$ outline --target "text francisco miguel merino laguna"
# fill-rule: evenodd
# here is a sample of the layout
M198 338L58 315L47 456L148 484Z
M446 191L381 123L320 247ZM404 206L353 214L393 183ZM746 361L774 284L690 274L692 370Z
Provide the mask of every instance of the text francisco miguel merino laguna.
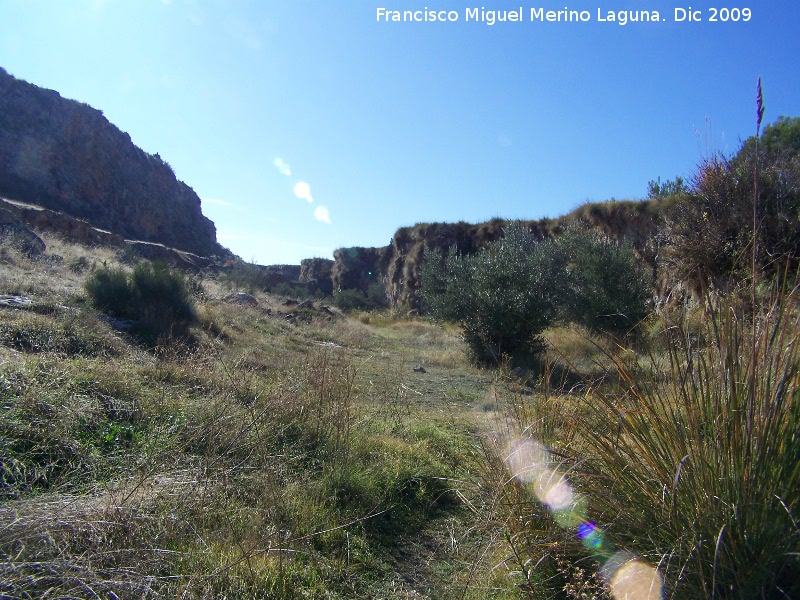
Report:
M605 10L597 7L596 11L582 10L572 10L566 7L560 10L548 10L541 7L525 9L521 7L515 10L490 10L483 8L465 8L463 14L456 10L437 10L426 7L422 10L395 10L379 7L376 11L376 22L457 22L463 19L464 22L479 22L488 25L511 22L590 22L613 23L624 25L630 23L661 22L669 19L655 10ZM711 8L706 11L675 7L670 16L674 22L727 21L749 21L753 13L749 9L721 9Z

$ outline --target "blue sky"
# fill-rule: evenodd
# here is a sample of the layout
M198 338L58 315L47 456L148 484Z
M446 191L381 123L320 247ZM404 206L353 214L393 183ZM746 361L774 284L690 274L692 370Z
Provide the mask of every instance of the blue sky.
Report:
M763 77L767 123L781 115L800 116L800 4L793 0L740 1L610 0L556 2L484 0L475 4L450 0L271 0L256 1L156 0L0 0L0 65L15 76L96 107L146 151L160 154L203 200L203 212L216 223L219 241L242 258L264 264L295 263L312 256L329 257L338 246L385 246L398 227L419 222L555 217L587 201L645 197L650 179L690 176L703 156L716 151L730 153L755 130L756 80ZM456 22L385 22L377 20L377 9L412 10L455 10ZM531 9L560 10L566 8L587 13L588 22L531 22ZM522 10L522 22L466 22L466 8L492 11ZM662 21L621 24L598 20L598 9L605 19L609 11L658 11ZM721 18L749 5L751 20L710 22L713 5ZM675 22L675 7L691 7L704 20Z

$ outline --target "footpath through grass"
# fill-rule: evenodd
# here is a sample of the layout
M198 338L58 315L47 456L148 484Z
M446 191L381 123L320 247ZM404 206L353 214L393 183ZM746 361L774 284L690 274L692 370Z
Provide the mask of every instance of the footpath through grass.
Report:
M195 283L197 321L191 328L191 341L144 346L86 303L81 292L83 278L92 270L91 256L74 269L77 258L36 262L6 254L0 273L1 293L26 295L32 303L0 313L0 596L19 598L355 598L500 598L513 588L492 540L491 499L480 480L483 446L479 417L490 385L485 374L466 365L457 333L419 321L376 320L369 324L337 317L294 326L275 314L279 300L263 296L259 307L242 306L223 300L229 292L212 279Z
M714 598L795 597L800 591L800 469L800 360L797 353L798 309L796 295L775 296L756 317L739 306L712 311L704 322L678 310L665 326L654 322L648 352L635 353L573 327L547 329L548 351L535 371L472 368L457 330L420 320L372 314L347 318L316 306L286 317L281 299L260 294L258 306L239 305L219 279L196 277L192 283L194 319L179 339L150 339L119 331L120 321L90 306L82 290L85 278L101 267L131 269L106 250L96 254L48 240L62 254L33 261L6 249L0 253L0 343L0 598L427 598L436 599L533 598Z

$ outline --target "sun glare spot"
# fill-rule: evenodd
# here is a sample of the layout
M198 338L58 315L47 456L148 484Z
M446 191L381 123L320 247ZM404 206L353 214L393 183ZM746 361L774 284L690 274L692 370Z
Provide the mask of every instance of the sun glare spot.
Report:
M616 600L661 600L663 583L657 570L650 565L635 559L623 566L613 578L610 586L612 597Z
M612 598L616 600L661 600L663 596L663 580L658 570L649 564L627 552L620 551L607 561L601 570L601 574L608 583Z
M544 446L537 442L529 439L513 440L507 447L505 462L512 476L525 483L530 483L536 480L541 472L548 467L550 460L549 452Z
M555 522L565 530L573 530L585 548L604 562L600 570L614 600L662 600L663 580L658 570L643 560L626 551L616 551L613 543L606 539L605 533L595 522L588 520L588 497L582 494L576 494L569 482L566 474L551 467L551 452L542 444L527 437L510 440L505 447L504 461L512 477L526 484L538 501L548 507Z
M328 209L323 206L319 206L315 209L314 214L315 218L319 221L324 222L331 225L331 222Z
M293 189L295 196L299 199L303 199L312 204L313 200L311 195L310 188L309 184L305 182L301 181L296 183Z
M287 176L291 176L291 170L289 165L280 157L276 157L273 162L274 166L283 174Z
M548 506L552 511L560 511L568 509L571 506L574 496L572 488L564 475L555 470L548 469L541 472L534 485L534 491L539 501Z

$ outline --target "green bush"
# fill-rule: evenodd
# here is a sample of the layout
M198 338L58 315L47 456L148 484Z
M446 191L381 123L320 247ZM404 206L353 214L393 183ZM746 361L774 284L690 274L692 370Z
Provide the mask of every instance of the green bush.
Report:
M732 292L752 275L754 220L754 198L757 191L756 214L757 235L756 262L757 270L770 277L786 268L793 272L800 264L800 229L797 225L800 220L800 160L797 153L796 130L800 129L800 120L784 120L766 128L761 145L757 149L755 137L748 139L733 158L717 155L702 161L688 191L668 212L667 246L662 254L662 268L677 281L688 282L697 293L703 294L710 289Z
M358 289L345 289L340 291L334 296L333 303L340 309L346 312L357 310L375 310L388 307L388 303L385 290L383 286L380 282L372 282L369 286L366 293Z
M133 317L135 308L128 277L125 271L121 269L109 269L105 268L95 272L86 282L84 287L93 305L98 309L111 312L118 316L125 318Z
M686 183L682 177L678 176L673 180L668 180L662 183L660 177L656 180L651 180L648 184L648 197L651 199L657 199L662 200L677 195L685 193L687 189Z
M140 327L156 336L179 334L185 333L185 326L194 319L194 308L185 278L182 274L171 270L163 263L142 263L135 268L130 278L136 303Z
M104 269L93 274L86 282L85 288L93 305L98 308L112 313L116 316L133 320L135 324L131 330L147 343L154 344L161 338L184 337L187 333L187 327L195 317L194 309L186 279L181 273L171 270L166 264L159 262L153 263L143 262L136 267L130 275L119 269Z
M266 286L265 290L275 295L290 298L304 299L309 298L322 298L325 296L318 290L312 292L308 285L300 283L281 282L273 286Z
M428 257L421 270L422 294L427 309L437 318L460 324L473 357L479 361L498 362L505 356L524 361L544 348L540 332L557 320L577 322L594 331L620 335L628 332L647 315L651 284L644 268L632 249L593 232L574 229L554 240L539 241L524 228L513 226L506 232L505 237L472 255L458 255L453 248L445 258Z
M607 333L617 336L623 336L634 329L649 313L649 300L652 295L653 286L651 277L631 246L619 243L596 232L575 230L570 230L557 240L556 244L561 247L561 252L568 257L568 270L567 277L570 288L567 298L567 319L580 324L596 333Z
M464 328L464 337L474 358L480 362L498 362L505 356L521 358L537 354L543 347L541 333L557 315L562 291L563 258L552 241L539 242L526 230L518 226L511 226L503 238L472 255L458 255L453 248L446 257L440 260L429 256L422 268L421 275L423 300L434 317L458 323Z

